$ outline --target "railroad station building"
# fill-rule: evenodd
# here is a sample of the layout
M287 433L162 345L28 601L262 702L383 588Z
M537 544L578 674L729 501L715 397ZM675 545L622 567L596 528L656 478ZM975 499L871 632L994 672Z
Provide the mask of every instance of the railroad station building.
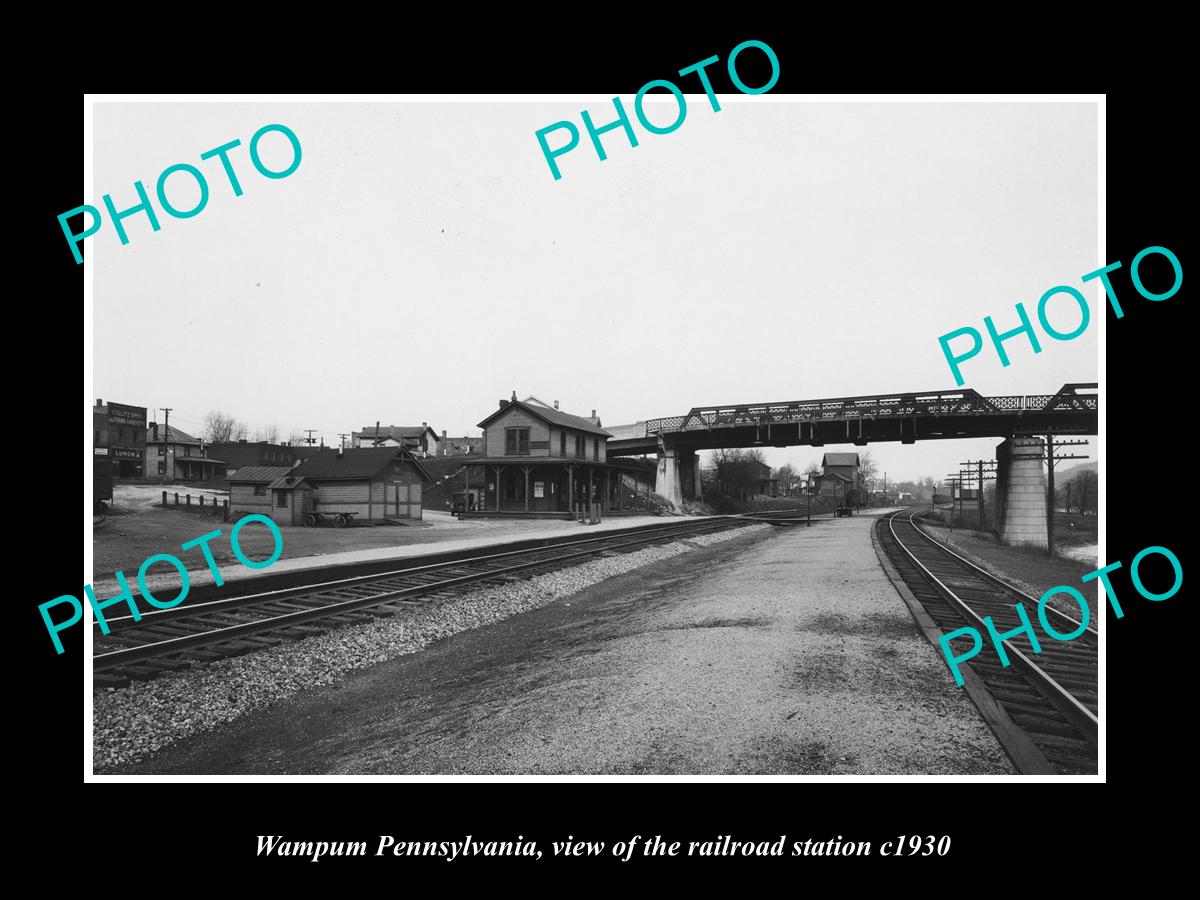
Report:
M484 431L482 454L468 469L468 480L473 471L482 481L464 486L475 501L475 509L464 512L469 516L493 516L570 518L576 504L599 503L603 512L613 514L632 513L644 495L641 508L646 509L654 481L654 468L648 464L625 459L609 462L605 446L610 436L593 410L590 416L574 415L532 396L519 401L514 391L511 400L500 400L498 408L477 425Z
M423 486L432 479L407 448L391 446L354 449L324 448L294 467L275 474L271 481L265 481L268 472L240 471L231 480L231 508L235 507L232 489L237 482L240 499L245 500L247 488L261 499L260 488L270 497L270 516L279 525L300 525L313 522L316 516L333 516L340 513L353 515L352 524L381 524L422 519Z

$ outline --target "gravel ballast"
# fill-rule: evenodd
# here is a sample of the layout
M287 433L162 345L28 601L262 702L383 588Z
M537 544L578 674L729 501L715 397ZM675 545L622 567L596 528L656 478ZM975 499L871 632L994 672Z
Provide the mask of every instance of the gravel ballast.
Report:
M555 602L612 577L661 560L744 535L772 531L769 525L755 525L715 534L693 536L674 543L595 560L524 581L476 590L413 612L348 627L233 658L200 665L149 681L94 693L93 760L95 772L111 774L187 737L211 730L255 710L261 709L309 688L336 683L344 673L418 651L437 640Z

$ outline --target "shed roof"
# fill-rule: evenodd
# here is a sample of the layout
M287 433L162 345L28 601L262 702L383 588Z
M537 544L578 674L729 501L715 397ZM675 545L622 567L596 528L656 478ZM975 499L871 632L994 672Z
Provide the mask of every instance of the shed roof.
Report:
M373 477L394 461L399 460L415 468L425 481L431 480L429 475L408 450L396 447L372 447L340 450L332 448L325 448L302 462L292 471L295 476L313 480L368 479Z
M230 483L251 483L262 484L271 482L290 471L290 467L282 466L246 466L238 469L227 478Z
M855 466L859 465L859 455L854 452L832 452L823 454L822 466Z
M477 425L481 428L486 428L488 424L500 416L516 408L522 409L531 415L552 424L608 437L613 436L599 426L596 420L571 414L555 409L519 400L515 400L498 409Z
M307 488L311 486L301 477L297 477L292 470L287 470L269 483L269 489L297 489L302 487Z

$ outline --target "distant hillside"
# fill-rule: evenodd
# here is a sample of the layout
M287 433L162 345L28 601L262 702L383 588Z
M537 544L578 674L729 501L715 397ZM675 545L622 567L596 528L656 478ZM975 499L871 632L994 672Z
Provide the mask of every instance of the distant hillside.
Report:
M1056 481L1063 483L1070 480L1082 472L1089 471L1098 473L1098 461L1089 461L1071 467L1066 469L1056 469L1055 474Z

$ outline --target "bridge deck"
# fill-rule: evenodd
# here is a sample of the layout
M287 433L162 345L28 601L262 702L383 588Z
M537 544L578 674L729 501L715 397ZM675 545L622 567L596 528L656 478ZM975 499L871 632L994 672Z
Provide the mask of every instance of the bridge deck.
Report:
M986 397L973 390L889 394L771 403L694 407L684 416L660 418L606 429L614 436L608 441L608 453L654 452L661 437L666 443L694 448L748 445L754 443L784 446L799 444L850 443L895 440L911 443L918 439L1003 436L1019 433L1095 434L1098 428L1098 398L1095 383L1069 383L1054 394Z

